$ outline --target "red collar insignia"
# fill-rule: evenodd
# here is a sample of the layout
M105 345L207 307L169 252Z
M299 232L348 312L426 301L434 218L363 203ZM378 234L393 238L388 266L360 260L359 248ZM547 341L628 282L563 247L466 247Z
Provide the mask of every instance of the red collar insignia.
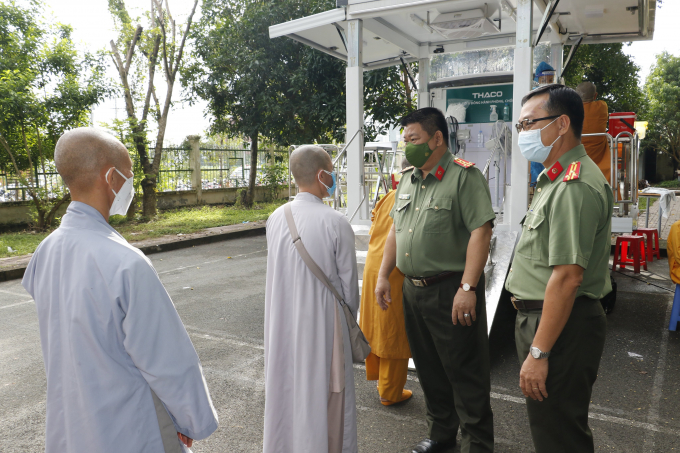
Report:
M579 162L574 162L569 165L565 176L563 179L564 182L570 181L575 179L579 179L580 175L580 171L581 163Z
M563 168L559 162L556 162L551 168L546 170L546 173L551 182L555 180L562 172Z
M453 159L455 163L463 167L464 168L468 168L475 165L473 162L470 162L456 157Z
M439 181L441 181L445 173L445 171L443 167L441 166L439 166L436 171L434 175Z

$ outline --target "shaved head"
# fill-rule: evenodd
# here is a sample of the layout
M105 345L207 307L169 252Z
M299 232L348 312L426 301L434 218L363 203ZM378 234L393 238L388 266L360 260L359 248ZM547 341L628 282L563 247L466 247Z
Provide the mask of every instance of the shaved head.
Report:
M119 169L129 167L129 153L123 144L111 134L97 129L84 127L71 130L63 134L56 144L54 157L57 170L69 189L86 187L94 182L104 167L115 167Z
M408 168L412 166L409 162L407 158L405 157L403 157L401 162L401 166L402 170Z
M595 98L597 91L596 87L594 83L589 81L587 81L579 84L576 89L577 92L583 101L584 102L592 102Z
M332 167L332 162L329 154L321 147L313 145L305 145L296 149L290 156L290 168L297 184L301 186L311 186L316 180L319 170L325 170L329 171Z

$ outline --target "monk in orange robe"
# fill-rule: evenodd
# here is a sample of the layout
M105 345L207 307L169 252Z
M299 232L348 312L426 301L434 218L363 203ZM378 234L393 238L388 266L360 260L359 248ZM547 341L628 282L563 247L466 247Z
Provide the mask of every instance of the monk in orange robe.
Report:
M584 112L585 114L582 134L601 133L605 133L607 128L609 118L608 113L608 106L604 101L596 100L598 94L594 83L590 82L583 82L575 88L583 100ZM605 136L599 136L595 137L582 137L582 143L588 155L598 166L609 183L611 184L611 153L608 140Z
M667 241L667 252L668 256L670 277L675 284L680 284L680 221L676 221L671 227Z
M412 396L412 391L403 389L407 379L408 362L411 355L406 334L402 302L403 298L402 291L404 276L396 267L390 276L392 300L390 310L383 311L376 302L374 290L382 260L385 243L392 224L392 219L389 214L394 204L396 191L392 190L377 203L372 213L372 225L369 232L370 238L363 276L360 311L360 326L371 346L372 351L366 359L366 368L367 380L377 380L381 403L386 406L406 400Z

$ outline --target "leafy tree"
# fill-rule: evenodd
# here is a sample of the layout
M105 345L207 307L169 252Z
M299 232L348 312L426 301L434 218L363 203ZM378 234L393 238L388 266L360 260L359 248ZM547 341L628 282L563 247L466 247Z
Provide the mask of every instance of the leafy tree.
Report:
M417 87L413 86L403 66L395 66L364 72L364 108L370 120L365 122L365 141L371 141L378 135L385 134L388 128L397 126L401 118L416 108L416 99ZM411 74L415 79L417 72L417 63L406 65Z
M251 168L256 168L257 154L262 140L281 146L293 144L340 141L344 140L346 107L345 94L345 62L287 38L269 39L269 26L331 9L336 6L335 0L278 0L274 2L259 0L204 0L202 17L193 32L195 61L182 72L182 79L191 99L200 98L208 101L208 111L212 114L211 133L250 138ZM365 72L366 113L368 118L367 140L384 130L386 125L393 124L412 106L413 94L404 94L399 68ZM251 170L248 191L244 192L243 205L252 204L257 172Z
M170 13L168 1L152 0L149 15L151 23L150 29L145 31L141 25L133 26L133 22L125 6L124 0L109 0L109 9L119 29L118 41L111 41L111 57L118 72L124 95L129 130L144 176L141 182L143 197L143 216L148 218L156 215L156 193L157 179L161 164L163 144L174 86L183 57L184 47L199 0L194 1L183 32L177 33L177 23ZM165 98L161 104L156 92L155 77L157 68L162 71L166 85ZM147 133L149 129L149 115L150 113L158 126L153 154L148 148ZM118 47L122 47L126 50L123 56Z
M345 112L343 75L345 66L339 61L324 54L310 51L300 44L290 39L269 39L268 26L321 11L332 1L314 2L288 0L273 2L245 0L204 0L203 15L193 32L195 60L182 75L183 83L192 90L193 95L207 100L213 117L211 128L213 133L225 133L231 136L247 136L250 140L251 157L250 168L256 170L258 149L262 138L280 145L312 142L317 139L329 141L343 137L341 118ZM248 207L252 204L257 171L249 171L249 189L243 192L242 204Z
M604 100L608 105L610 112L619 112L632 111L642 115L646 107L645 97L639 85L639 67L634 63L632 58L623 52L623 42L613 44L593 44L583 45L578 48L564 76L566 85L574 87L584 81L591 81L596 85L599 99Z
M646 148L655 152L660 151L671 156L676 171L680 165L680 58L665 52L658 55L656 63L652 68L651 72L646 81L645 90L649 100L649 108L647 118L649 123L645 141Z
M16 175L27 189L34 205L35 226L41 230L48 228L53 222L57 210L71 195L58 187L53 189L47 187L54 181L48 180L47 170L54 170L49 162L53 157L56 142L65 130L88 124L91 107L101 101L110 91L104 76L105 68L102 61L102 55L78 54L71 39L72 27L61 24L51 25L43 23L40 17L41 11L38 2L30 2L25 6L19 6L14 2L0 3L0 113L0 170ZM42 169L43 181L37 179L37 167Z

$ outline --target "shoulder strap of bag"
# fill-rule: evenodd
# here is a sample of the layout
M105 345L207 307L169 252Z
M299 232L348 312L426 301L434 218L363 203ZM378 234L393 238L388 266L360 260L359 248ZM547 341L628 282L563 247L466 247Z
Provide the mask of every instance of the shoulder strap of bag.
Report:
M334 295L339 302L343 305L345 304L343 298L329 280L325 273L321 270L317 264L309 254L302 242L293 219L291 208L291 204L287 203L284 207L285 216L294 245L305 263L312 272Z

